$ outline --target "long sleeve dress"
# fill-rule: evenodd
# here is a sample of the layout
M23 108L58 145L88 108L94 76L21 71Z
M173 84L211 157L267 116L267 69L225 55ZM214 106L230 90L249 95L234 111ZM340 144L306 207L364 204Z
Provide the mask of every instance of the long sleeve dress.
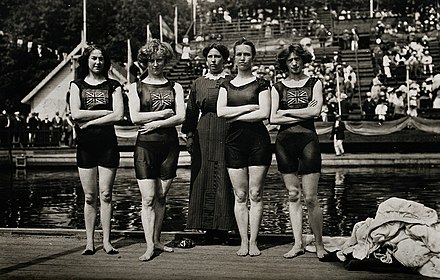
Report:
M192 132L194 141L192 154L189 205L187 224L187 229L220 230L232 230L236 228L234 212L234 196L233 191L225 165L225 140L229 125L225 120L217 117L216 109L219 87L222 82L226 79L231 79L232 77L224 75L216 77L209 74L195 80L191 86L191 90L187 104L186 119L182 127L182 132L186 134Z

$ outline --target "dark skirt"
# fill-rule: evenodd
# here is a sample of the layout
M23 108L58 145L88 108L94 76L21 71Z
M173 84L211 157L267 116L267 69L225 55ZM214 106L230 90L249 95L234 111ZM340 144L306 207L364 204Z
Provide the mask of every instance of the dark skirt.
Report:
M234 197L233 190L225 165L225 139L229 126L224 119L218 118L215 113L208 113L200 118L194 138L191 172L191 180L188 215L187 226L188 229L213 230L231 230L236 229L236 223L234 213Z

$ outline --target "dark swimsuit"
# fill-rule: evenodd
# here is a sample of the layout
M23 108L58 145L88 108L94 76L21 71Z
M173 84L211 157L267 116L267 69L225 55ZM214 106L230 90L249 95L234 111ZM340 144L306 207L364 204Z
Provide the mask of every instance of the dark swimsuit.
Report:
M135 173L137 179L153 179L160 178L164 180L175 178L177 168L179 153L179 143L176 127L165 127L159 128L145 134L138 133L134 151ZM141 82L137 82L137 90L141 105L140 112L150 112L159 111L172 108L175 112L175 101L174 82L169 82L159 85L148 84Z
M119 166L120 155L118 149L116 133L113 125L100 125L98 126L92 126L82 129L77 126L75 127L77 134L77 166L81 168L90 168L100 166L111 168L115 168ZM78 79L71 82L77 85L80 91L81 110L113 110L113 94L116 89L121 86L116 80L110 79L98 85L90 85L82 79Z
M271 165L272 155L270 137L268 131L262 121L254 122L235 121L231 124L226 138L225 149L225 155L226 167L231 168L241 168L251 166L267 166ZM227 106L237 106L253 104L259 105L259 93L269 88L269 82L262 79L256 79L248 84L241 86L234 86L228 81L224 82L221 86L225 88L227 92Z
M279 132L276 138L275 148L278 170L282 173L289 173L308 174L321 172L321 156L318 136L315 129L313 117L294 124L281 125ZM276 83L274 86L277 90L279 94L279 109L281 110L306 108L313 97L313 88L318 79L310 77L303 87L296 87L290 88L281 82Z

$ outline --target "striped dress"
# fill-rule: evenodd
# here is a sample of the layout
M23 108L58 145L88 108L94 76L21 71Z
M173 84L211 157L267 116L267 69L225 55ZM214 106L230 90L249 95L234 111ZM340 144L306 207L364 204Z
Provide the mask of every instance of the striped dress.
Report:
M225 140L229 125L225 120L217 117L216 109L219 87L222 82L226 79L233 79L229 76L225 76L216 80L205 76L197 79L192 84L186 111L186 119L182 127L182 133L186 133L192 132L194 136L193 152L191 156L191 172L189 204L187 227L189 229L212 230L232 230L236 228L234 212L234 196L233 191L225 165L224 155Z

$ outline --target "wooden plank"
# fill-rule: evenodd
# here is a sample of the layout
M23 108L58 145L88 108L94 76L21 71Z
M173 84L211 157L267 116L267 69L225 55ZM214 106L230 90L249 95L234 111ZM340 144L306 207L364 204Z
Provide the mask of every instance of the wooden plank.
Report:
M140 262L137 258L145 251L146 247L143 240L130 238L120 238L114 244L120 251L119 255L110 256L100 250L93 256L80 256L85 240L81 238L58 236L26 236L4 235L0 238L0 249L3 253L0 257L0 279L7 279L329 279L425 279L418 275L399 273L376 273L361 271L346 271L341 263L323 263L318 261L314 254L308 253L294 259L285 259L281 256L289 250L291 245L288 239L278 239L268 236L261 238L262 255L258 257L239 257L234 254L238 246L199 246L189 249L176 248L174 253L162 253L158 255L150 262Z

